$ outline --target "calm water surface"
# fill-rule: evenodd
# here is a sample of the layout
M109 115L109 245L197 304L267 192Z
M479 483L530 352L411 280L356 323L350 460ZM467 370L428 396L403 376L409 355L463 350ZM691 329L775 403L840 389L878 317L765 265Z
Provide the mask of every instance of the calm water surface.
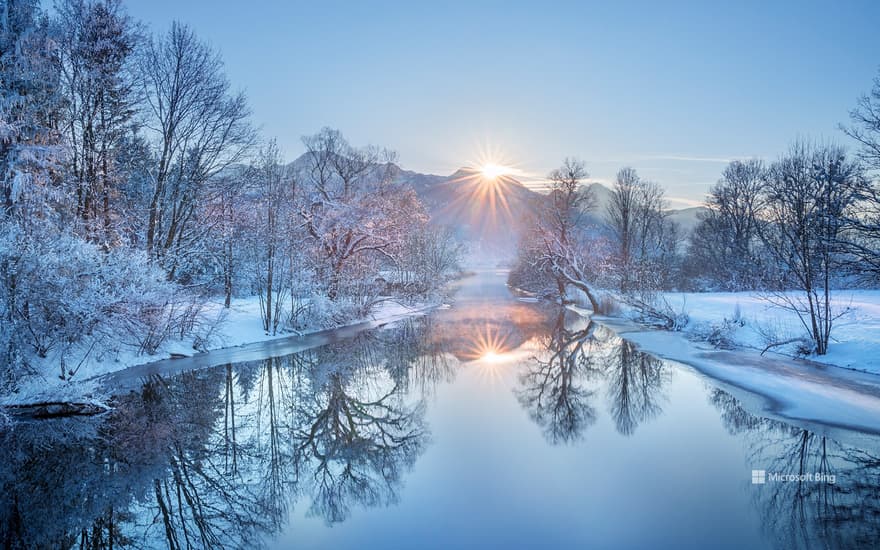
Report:
M485 272L461 281L452 307L297 354L145 380L141 390L119 397L115 411L100 418L28 422L0 435L0 544L13 548L237 547L307 548L872 548L880 543L880 446L875 437L766 418L690 368L644 355L606 329L555 306L519 300L504 285L506 273ZM769 478L771 474L812 474L814 480L786 482ZM753 469L768 472L765 484L752 484Z

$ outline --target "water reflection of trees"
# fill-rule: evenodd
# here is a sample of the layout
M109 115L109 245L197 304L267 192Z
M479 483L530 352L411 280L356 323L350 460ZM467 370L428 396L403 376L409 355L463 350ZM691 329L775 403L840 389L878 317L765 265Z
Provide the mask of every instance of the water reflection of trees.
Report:
M11 473L3 482L3 541L8 548L104 548L132 546L213 547L255 542L256 532L264 527L265 515L253 512L259 503L247 498L233 481L217 474L211 441L216 415L218 377L213 373L184 374L171 385L157 378L146 382L141 392L121 397L114 412L100 422L81 419L66 419L55 422L23 423L3 435L4 471ZM183 407L181 396L200 404L194 407Z
M120 397L113 411L100 419L69 419L19 424L14 431L0 433L0 545L9 548L110 548L114 547L231 548L259 546L264 533L278 532L291 506L308 501L308 512L330 523L344 520L355 506L372 506L396 501L404 473L414 464L429 438L419 391L429 381L450 376L448 363L431 355L432 347L424 342L428 319L418 319L329 346L286 357L186 374L167 380L156 378L146 381L140 392Z
M341 373L333 372L320 391L302 401L298 410L303 421L293 434L295 463L303 471L311 498L310 513L323 517L329 524L347 519L352 504L370 506L395 502L402 472L411 467L423 448L427 435L423 420L423 404L408 408L401 400L398 385L376 395L363 394Z
M210 371L201 376L187 376L187 383L156 381L152 384L156 400L162 404L166 418L173 420L173 428L163 446L164 474L151 480L153 499L137 506L139 520L150 520L141 527L149 538L171 548L220 548L228 546L257 545L261 533L279 524L281 518L277 509L241 484L240 477L228 474L224 440L217 437L217 427L222 404L218 387L225 382L225 371ZM199 406L191 406L193 396L197 396Z
M669 372L660 360L652 356L638 351L632 343L622 339L613 343L613 350L606 356L605 371L607 378L607 388L611 414L618 432L624 435L632 435L637 426L659 415L662 410L661 402L664 397L662 389L667 382Z
M520 380L519 399L535 422L541 427L547 439L554 444L573 441L581 437L586 428L596 421L596 410L591 401L596 390L586 388L586 383L600 373L594 362L596 356L588 351L597 343L594 334L596 327L591 321L586 327L575 329L566 328L565 311L561 309L552 329L543 344L547 352L536 357L529 363Z
M765 531L773 537L780 548L875 548L880 536L880 456L876 441L867 441L875 448L867 450L838 442L826 436L770 419L756 417L745 411L736 399L721 390L714 389L709 399L722 413L722 419L729 432L743 436L747 444L750 467L783 474L834 476L834 484L806 480L789 482L773 481L751 488Z
M611 416L619 433L630 436L640 424L660 414L664 387L668 378L668 371L660 360L638 351L631 343L618 337L611 331L560 308L549 333L538 341L540 350L527 365L520 379L519 399L552 444L567 443L581 439L586 429L594 423L597 417L596 401L599 387L604 383Z

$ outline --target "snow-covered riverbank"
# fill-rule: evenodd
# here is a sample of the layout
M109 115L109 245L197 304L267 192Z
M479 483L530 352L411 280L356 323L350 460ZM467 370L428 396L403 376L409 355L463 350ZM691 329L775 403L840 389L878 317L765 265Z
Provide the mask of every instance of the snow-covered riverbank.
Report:
M757 293L747 292L722 292L718 293L666 293L662 296L674 311L687 314L689 320L682 332L692 340L721 339L726 347L751 349L761 351L774 342L784 342L807 334L795 312L772 304ZM849 311L835 322L828 352L825 356L809 356L810 360L829 365L855 370L880 374L880 290L846 290L834 292L832 305L836 311ZM797 353L797 342L771 348L767 353L794 357Z
M141 376L151 371L150 365L172 362L180 366L190 363L207 366L225 361L218 352L228 350L244 357L257 357L263 352L261 344L276 343L271 349L286 350L290 353L340 335L347 335L412 316L424 314L441 305L440 302L408 304L389 299L381 302L367 318L354 320L328 329L318 327L298 333L283 331L273 334L263 329L259 298L235 299L228 309L223 308L222 303L209 302L202 314L210 325L210 334L169 341L153 355L138 354L136 348L120 345L112 350L94 351L82 362L72 380L63 380L51 374L33 377L24 383L18 392L0 397L0 406L6 406L53 401L100 402L104 395L102 388L104 378L125 371L132 371L134 376ZM195 338L202 338L201 351L194 349ZM46 372L53 373L58 371L47 367Z
M880 434L880 376L813 362L778 356L762 356L756 350L740 349L735 351L715 349L707 343L696 342L682 333L648 328L620 318L597 317L593 318L613 330L622 337L634 343L643 351L658 357L687 365L721 383L741 401L754 403L765 415L803 422L818 430L821 426L846 428L873 434Z
M834 306L840 311L847 309L848 313L836 321L828 354L821 356L797 357L796 343L766 349L770 343L785 341L806 334L795 312L772 304L756 293L667 293L662 296L669 308L688 322L677 332L647 327L632 320L638 315L626 308L618 317L594 317L647 353L687 365L723 384L741 400L753 402L765 414L808 423L851 428L880 435L880 291L867 291L842 291L835 293Z

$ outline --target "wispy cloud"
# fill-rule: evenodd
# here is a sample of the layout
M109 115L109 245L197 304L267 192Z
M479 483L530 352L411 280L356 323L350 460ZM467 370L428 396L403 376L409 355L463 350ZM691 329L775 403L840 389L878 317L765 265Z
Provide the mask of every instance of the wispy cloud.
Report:
M643 156L637 160L679 161L690 162L701 162L727 164L736 158L738 158L733 156L727 157L708 157L685 155L663 154L661 155L651 155Z
M682 197L666 197L665 199L671 207L676 208L683 208L701 206L705 206L705 201L698 200L690 198Z
M723 164L739 159L752 158L748 155L710 156L693 155L682 153L663 153L661 154L634 154L613 158L591 159L590 162L602 164L606 163L623 164L651 161L692 162Z

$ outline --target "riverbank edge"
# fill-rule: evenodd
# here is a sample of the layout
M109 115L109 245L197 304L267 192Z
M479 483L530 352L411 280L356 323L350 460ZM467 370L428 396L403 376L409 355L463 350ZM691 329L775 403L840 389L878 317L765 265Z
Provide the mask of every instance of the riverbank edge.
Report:
M854 431L873 437L880 436L880 375L778 354L768 357L748 348L721 350L710 346L705 342L688 339L684 333L651 327L623 317L595 315L590 311L577 306L565 306L570 310L584 317L588 317L636 346L640 351L687 366L718 384L741 401L759 410L766 416L789 422L793 421L815 432L826 433L839 430Z
M16 400L13 395L4 396L0 402L0 427L2 427L4 414L11 417L24 416L31 418L54 418L68 414L46 414L45 411L60 407L70 410L89 411L72 413L68 416L101 414L113 409L109 402L114 394L106 386L106 382L128 371L141 371L147 373L160 370L157 366L171 364L183 364L196 358L202 366L192 369L181 369L180 372L205 368L226 363L220 356L234 350L241 350L265 348L277 348L286 344L303 343L314 340L312 345L295 346L297 351L309 349L322 345L323 338L343 333L349 337L364 331L378 328L410 318L422 316L446 305L443 301L416 304L412 307L406 306L406 311L383 316L355 320L326 329L274 335L268 338L226 346L222 345L205 351L183 356L175 354L159 359L152 358L141 363L127 364L118 369L80 380L71 381L63 386L56 386L45 393L28 399ZM279 356L275 353L266 353L265 358ZM219 357L215 362L210 359L215 356Z

